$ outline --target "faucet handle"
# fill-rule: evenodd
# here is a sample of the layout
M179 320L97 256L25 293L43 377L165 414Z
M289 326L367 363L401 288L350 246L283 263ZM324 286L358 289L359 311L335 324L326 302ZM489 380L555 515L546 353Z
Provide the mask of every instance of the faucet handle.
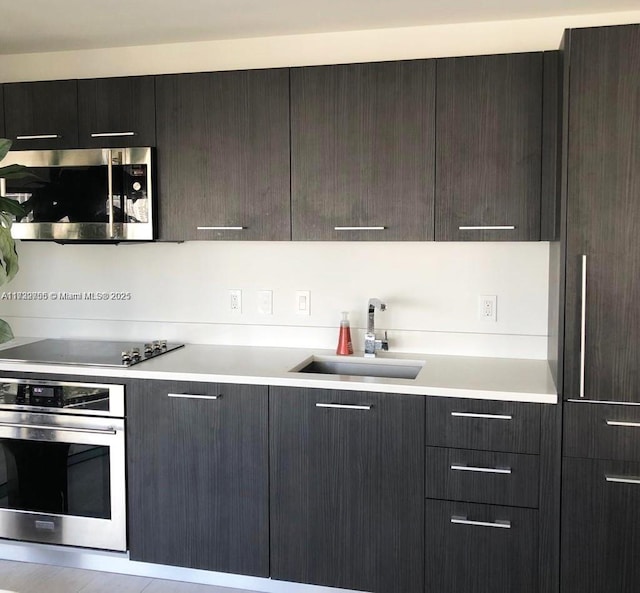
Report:
M384 339L380 341L381 350L388 351L389 347L388 340L387 332L385 329L384 335Z

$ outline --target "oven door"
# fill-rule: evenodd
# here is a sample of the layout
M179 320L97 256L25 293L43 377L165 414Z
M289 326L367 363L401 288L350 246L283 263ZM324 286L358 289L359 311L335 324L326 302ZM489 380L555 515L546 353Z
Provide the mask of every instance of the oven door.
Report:
M27 212L26 216L16 220L12 226L12 236L17 239L24 239L91 242L98 241L153 240L152 183L151 147L140 148L10 151L3 161L3 165L18 164L26 166L33 175L17 179L11 178L0 180L0 194L19 201Z
M126 546L125 443L123 419L0 411L0 537L28 541L124 551Z

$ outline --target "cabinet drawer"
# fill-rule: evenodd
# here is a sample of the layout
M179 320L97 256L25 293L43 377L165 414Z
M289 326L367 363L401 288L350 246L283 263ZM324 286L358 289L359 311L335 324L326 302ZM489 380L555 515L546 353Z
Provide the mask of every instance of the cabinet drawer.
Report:
M463 592L484 593L538 593L538 514L535 510L430 500L426 504L425 523L426 527L425 590L429 593L459 593Z
M481 400L442 398L433 397L427 399L426 434L426 445L523 453L539 453L540 415L538 404Z
M538 504L539 460L538 455L529 455L459 449L451 449L428 447L426 454L426 496L432 498L494 504L519 506L536 508Z
M631 460L640 460L640 406L632 406L579 402L565 404L564 423L564 456L574 457Z

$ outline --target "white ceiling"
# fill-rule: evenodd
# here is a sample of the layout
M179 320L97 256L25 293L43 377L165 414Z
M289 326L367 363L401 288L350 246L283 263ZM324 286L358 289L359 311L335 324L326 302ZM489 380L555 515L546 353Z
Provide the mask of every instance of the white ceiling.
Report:
M572 15L638 10L639 0L275 0L0 0L0 54L8 54L226 39L399 27Z

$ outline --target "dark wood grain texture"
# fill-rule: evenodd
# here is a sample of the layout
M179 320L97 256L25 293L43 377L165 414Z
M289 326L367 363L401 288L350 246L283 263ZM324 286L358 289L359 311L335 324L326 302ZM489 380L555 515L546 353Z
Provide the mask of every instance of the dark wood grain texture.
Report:
M130 555L133 560L265 577L269 576L268 455L268 396L266 387L154 381L138 381L127 393L127 453ZM220 395L219 399L179 399L167 397L168 393Z
M159 207L160 239L176 241L197 239L214 240L290 240L289 69L275 69L159 76L156 80L158 174L160 202ZM245 230L197 230L198 226L242 226Z
M433 240L433 230L435 121L435 65L433 60L407 61L297 68L291 69L292 196L293 240ZM335 231L334 226L385 226L384 231Z
M543 55L542 122L541 182L541 213L540 217L541 241L558 241L560 237L560 198L559 194L560 182L560 139L562 107L562 81L560 77L560 65L561 55L559 51L545 51Z
M4 104L4 85L0 84L0 109L2 109L2 114L0 118L0 137L5 137Z
M564 398L577 398L580 390L580 339L582 254L587 256L585 397L590 399L640 402L640 273L640 241L638 233L640 226L640 103L640 25L575 30L571 32L569 109L569 142L567 180L567 213L565 381Z
M562 572L561 593L637 593L640 589L640 527L640 484L630 484L607 482L605 476L630 477L640 480L640 463L618 461L565 458L563 465L562 498Z
M425 562L426 575L425 590L428 593L538 593L537 562L538 549L537 510L433 500L426 500L425 524L427 532ZM486 522L509 521L511 525L510 529L483 526L453 524L451 517L465 517L469 520Z
M78 146L77 94L77 82L74 80L58 81L11 83L4 85L5 125L5 134L14 141L13 150L73 148ZM60 136L58 139L16 140L16 136L51 134Z
M633 406L579 403L565 402L564 425L563 455L575 457L627 460L640 460L640 406Z
M155 126L155 78L151 76L126 77L78 80L78 103L79 141L81 147L116 147L139 146L155 146L156 141ZM92 138L90 134L101 133L116 133L119 132L135 132L134 136Z
M526 53L441 59L437 61L436 188L435 240L540 240L542 99L543 63L542 53ZM476 226L481 225L515 225L515 230L486 231L459 230L459 226Z
M538 508L539 460L537 455L514 454L499 452L426 447L426 472L425 492L427 497L449 500ZM511 473L495 473L455 469L460 466L470 468L496 469L509 470Z
M428 445L435 446L534 454L539 452L540 428L540 406L536 404L483 400L427 397L426 432L426 441ZM467 414L483 414L511 416L511 419L502 419L467 417L455 416L460 413Z
M275 387L270 389L271 503L271 578L382 593L423 593L424 523L424 398L413 396ZM316 408L316 402L372 405L370 410Z

